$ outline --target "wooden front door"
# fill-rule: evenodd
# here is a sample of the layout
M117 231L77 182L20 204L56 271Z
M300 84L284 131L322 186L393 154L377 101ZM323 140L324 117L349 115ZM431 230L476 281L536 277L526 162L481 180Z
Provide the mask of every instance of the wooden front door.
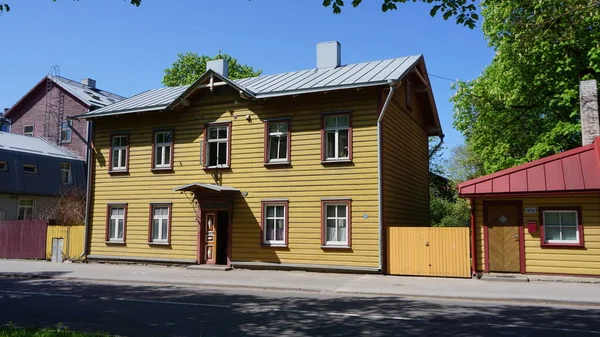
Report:
M488 241L489 249L489 271L494 272L520 272L521 268L520 263L520 238L519 234L520 218L520 207L515 204L494 204L488 205L487 212Z
M204 237L203 262L207 264L215 264L217 256L216 246L217 240L217 227L216 220L217 222L216 212L209 212L205 214L204 229Z

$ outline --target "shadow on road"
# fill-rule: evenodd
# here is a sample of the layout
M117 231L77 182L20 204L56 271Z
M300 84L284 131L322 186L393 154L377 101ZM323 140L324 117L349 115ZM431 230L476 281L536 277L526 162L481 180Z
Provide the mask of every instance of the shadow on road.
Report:
M18 325L51 326L61 323L75 330L101 331L128 336L301 336L490 336L584 336L600 330L600 308L557 307L500 303L420 300L395 297L378 297L344 296L312 293L266 292L243 290L188 288L183 287L82 282L62 280L41 280L10 278L0 278L0 323L12 322Z

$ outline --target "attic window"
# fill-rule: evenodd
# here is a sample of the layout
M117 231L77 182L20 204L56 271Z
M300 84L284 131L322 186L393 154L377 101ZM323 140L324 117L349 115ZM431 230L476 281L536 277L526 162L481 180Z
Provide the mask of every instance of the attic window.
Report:
M100 97L91 92L87 91L84 90L85 93L94 99L98 100L102 99Z
M24 173L33 174L37 174L38 172L37 166L35 165L30 165L27 164L23 165L23 171Z
M0 161L0 171L8 171L8 166L6 161Z

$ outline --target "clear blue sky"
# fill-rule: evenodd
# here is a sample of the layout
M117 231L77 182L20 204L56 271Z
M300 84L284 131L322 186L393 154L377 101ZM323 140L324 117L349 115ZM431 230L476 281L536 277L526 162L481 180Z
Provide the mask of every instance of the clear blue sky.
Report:
M352 63L419 54L423 53L429 73L448 78L465 80L475 78L492 59L493 51L488 48L480 29L471 30L439 17L431 18L429 14L430 6L419 3L399 4L399 11L381 12L381 0L368 0L355 9L349 3L341 15L335 15L318 0L283 1L279 0L143 0L139 9L122 0L59 0L55 3L50 0L25 1L21 0L4 0L11 5L11 11L0 16L0 108L10 107L46 74L52 65L59 65L62 76L76 80L88 77L96 79L98 87L126 96L160 86L164 70L175 61L177 53L189 51L213 56L220 50L235 56L241 62L263 70L267 74L314 68L316 42L338 40L342 45L342 63ZM430 77L448 148L462 142L462 136L452 128L451 81Z

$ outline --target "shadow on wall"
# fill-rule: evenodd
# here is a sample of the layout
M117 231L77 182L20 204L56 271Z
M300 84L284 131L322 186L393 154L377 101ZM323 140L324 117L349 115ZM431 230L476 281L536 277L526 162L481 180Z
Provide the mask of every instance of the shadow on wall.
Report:
M559 308L527 305L487 304L472 302L427 301L392 297L366 297L308 293L253 292L248 290L237 290L240 294L224 289L218 291L192 288L144 285L140 286L104 283L90 283L54 280L10 279L1 279L3 292L15 292L0 295L0 324L11 322L16 325L53 326L60 322L72 329L90 331L105 331L109 333L130 336L383 336L513 336L532 335L555 336L578 336L589 335L600 330L600 308ZM35 296L31 292L52 294L56 296Z

